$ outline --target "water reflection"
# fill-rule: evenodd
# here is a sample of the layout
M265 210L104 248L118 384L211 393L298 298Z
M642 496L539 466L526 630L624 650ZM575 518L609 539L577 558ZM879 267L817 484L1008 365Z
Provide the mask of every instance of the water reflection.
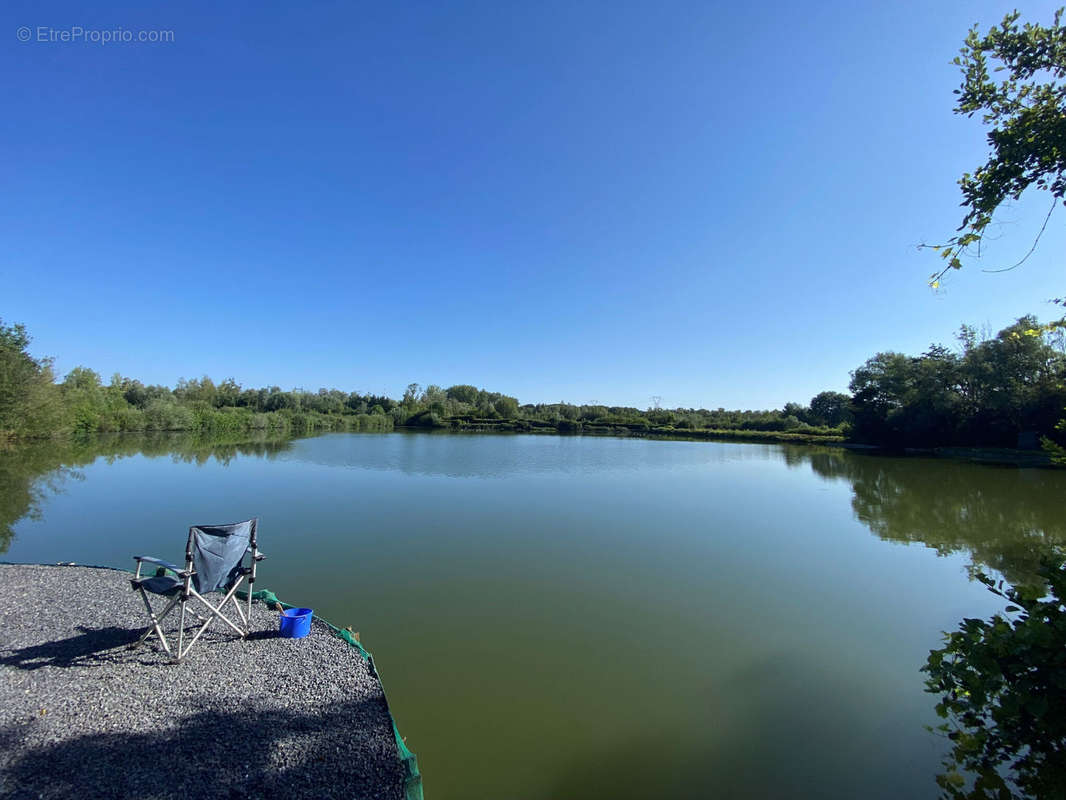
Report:
M328 434L298 443L286 454L285 458L322 466L369 470L432 477L497 479L521 476L676 470L721 463L777 460L780 456L777 445L748 444L722 447L702 442L657 441L652 443L642 439L518 434L476 435L444 432L430 433L395 432L384 434Z
M0 446L0 553L6 552L13 541L15 524L24 519L39 519L43 503L49 495L61 491L66 481L82 479L79 469L101 459L109 464L132 456L168 457L174 462L201 465L213 460L226 466L236 456L274 457L292 446L292 440L261 434L243 434L226 437L217 435L152 433L148 434L129 434L42 441Z
M107 464L137 455L170 458L174 463L227 465L237 456L283 459L326 466L437 477L490 479L543 474L581 474L698 468L705 465L783 460L792 469L807 467L824 480L850 483L854 515L870 530L885 541L922 544L942 554L968 553L975 568L995 569L1014 582L1034 578L1041 553L1066 547L1066 517L1059 502L1066 487L1066 474L1059 471L978 466L935 459L862 454L839 448L747 444L722 446L710 443L599 439L589 448L581 437L529 436L458 437L470 446L455 448L456 436L416 434L341 434L294 440L261 435L148 434L41 442L0 448L0 554L9 548L17 521L38 518L44 498L82 476L78 469L102 458Z
M807 463L814 473L825 479L849 482L853 493L852 507L857 518L879 537L887 541L924 544L941 554L968 553L975 568L995 569L1013 582L1036 579L1041 554L1066 547L1066 517L1061 502L1066 484L1066 474L1058 470L979 466L928 458L859 454L836 448L806 448L784 447L784 458L791 467Z

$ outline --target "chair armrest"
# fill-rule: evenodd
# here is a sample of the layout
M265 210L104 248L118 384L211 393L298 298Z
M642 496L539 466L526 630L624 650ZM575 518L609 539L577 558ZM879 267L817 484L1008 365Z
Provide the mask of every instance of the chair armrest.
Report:
M256 551L255 557L255 561L260 561L265 559L266 555L258 551ZM251 553L253 549L249 546L246 550L246 554Z
M144 556L133 556L134 560L138 562L147 562L161 566L169 570L182 577L189 575L195 574L195 570L185 570L169 562L152 557Z

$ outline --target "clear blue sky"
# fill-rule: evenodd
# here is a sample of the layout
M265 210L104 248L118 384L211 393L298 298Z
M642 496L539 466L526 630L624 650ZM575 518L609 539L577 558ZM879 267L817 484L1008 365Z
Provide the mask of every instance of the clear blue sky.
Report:
M962 321L998 329L1026 312L1052 319L1048 298L1065 294L1066 214L1056 213L1037 253L1019 270L998 276L967 268L934 294L924 282L939 262L914 246L951 235L959 221L957 177L984 160L982 126L950 112L959 71L951 63L970 24L995 22L1012 6L999 3L499 3L4 3L0 220L0 318L29 326L35 355L54 355L60 375L78 364L165 384L204 374L245 384L401 393L406 383L472 383L532 402L598 402L646 407L654 394L666 405L765 409L848 385L849 372L880 349L919 353L932 341L948 343ZM1006 211L982 266L995 268L1023 256L1047 210L1047 198L1037 195ZM40 42L72 28L174 31L171 43ZM1026 18L1048 23L1055 3L1031 3ZM18 42L19 26L31 29L31 42Z

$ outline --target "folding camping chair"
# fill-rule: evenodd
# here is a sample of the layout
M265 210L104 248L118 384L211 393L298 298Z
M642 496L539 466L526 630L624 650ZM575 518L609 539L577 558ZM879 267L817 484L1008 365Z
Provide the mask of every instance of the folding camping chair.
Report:
M140 593L152 623L132 648L138 646L154 633L158 636L164 649L176 663L182 661L196 642L217 617L243 638L248 634L257 563L265 557L258 552L256 537L258 518L226 525L202 525L190 527L186 549L185 568L149 556L133 556L137 563L136 575L130 579L131 587ZM179 604L181 613L176 652L171 648L160 624ZM185 621L187 613L191 613L202 623L189 642L185 645ZM157 615L148 598L148 593L170 598L165 608ZM247 578L247 612L234 594ZM154 564L162 568L153 577L141 577L143 563ZM230 601L242 621L239 625L222 611ZM188 607L194 598L208 608L207 618ZM208 601L203 595L221 591L225 596L217 606ZM250 558L245 566L245 555Z

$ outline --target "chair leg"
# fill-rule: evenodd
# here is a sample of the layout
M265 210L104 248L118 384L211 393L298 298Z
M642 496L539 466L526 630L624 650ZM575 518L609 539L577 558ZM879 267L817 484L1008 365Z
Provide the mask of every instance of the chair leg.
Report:
M246 616L241 604L237 597L235 596L230 598L230 602L233 604L244 627L242 635L246 635L249 629L249 624L250 617Z
M220 611L233 597L241 582L237 582L229 591L216 608L194 589L190 589L190 594L200 600L210 611L210 615L186 646L182 647L179 639L179 652L175 661L181 661L200 637L207 629L217 616L240 636L244 639L245 633L224 614Z
M182 601L181 608L181 613L178 637L179 637L178 646L178 651L177 655L174 659L175 663L181 662L182 654L182 646L184 638L185 619L187 608L187 601Z
M129 646L129 649L134 649L142 643L154 632L159 638L166 653L171 655L171 650L160 624L180 600L180 595L175 596L157 617L143 588L138 589L152 623L138 640Z

